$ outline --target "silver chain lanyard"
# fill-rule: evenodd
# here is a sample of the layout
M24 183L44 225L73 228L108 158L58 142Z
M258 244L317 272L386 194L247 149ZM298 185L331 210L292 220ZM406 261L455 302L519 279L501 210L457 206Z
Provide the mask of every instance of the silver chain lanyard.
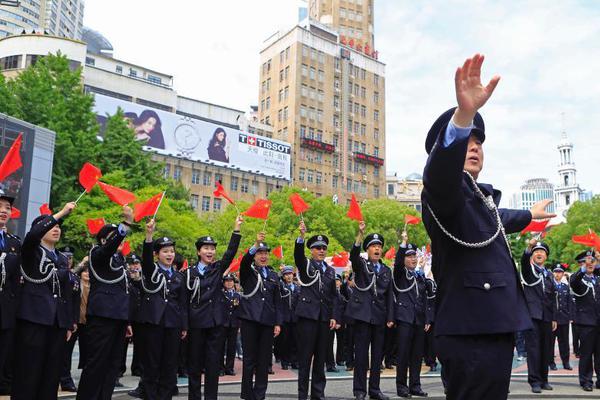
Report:
M306 273L309 278L313 280L309 283L306 283L302 282L301 278L301 274L298 274L297 278L300 285L304 287L309 287L313 285L318 281L319 285L319 290L321 290L322 286L321 278L319 269L315 268L315 273L312 277L309 272L310 261L311 260L307 259L306 266Z
M264 288L264 284L262 275L256 270L254 263L252 263L251 266L252 271L256 274L257 280L257 282L252 292L246 295L240 292L240 296L245 299L248 299L255 295L258 291L260 288L261 290Z
M375 296L377 296L377 292L376 281L377 277L375 272L369 270L367 262L361 257L360 256L360 261L361 261L367 273L367 275L371 275L372 277L370 284L366 287L362 289L356 282L356 278L354 281L354 285L356 289L362 292L366 292L372 289L374 293Z
M92 251L99 246L95 245L90 251L89 256L89 269L92 273L95 279L102 283L109 285L113 285L125 280L125 290L128 295L128 282L127 273L124 267L125 266L113 267L113 256L110 257L109 266L113 271L117 272L120 270L122 271L122 275L117 278L110 280L104 279L99 276L95 270L92 263Z
M53 262L49 262L48 264L45 264L48 258L44 249L40 245L38 248L42 253L38 267L38 269L41 275L47 275L40 279L35 279L27 275L22 266L20 266L21 273L24 279L29 282L35 284L43 284L52 278L52 292L55 293L58 289L58 296L62 298L61 294L60 281L57 272L58 270ZM48 274L48 270L51 266L50 272Z

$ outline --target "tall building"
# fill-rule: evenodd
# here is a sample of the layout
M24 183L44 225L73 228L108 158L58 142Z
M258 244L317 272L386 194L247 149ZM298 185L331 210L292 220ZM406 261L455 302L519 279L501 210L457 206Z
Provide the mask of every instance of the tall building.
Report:
M309 0L309 7L308 11L311 18L323 24L336 31L342 36L355 41L363 46L374 47L374 17L373 6L374 0Z
M565 129L562 130L561 139L557 147L559 154L559 162L557 171L559 176L559 182L554 191L555 202L558 218L562 219L566 218L566 214L571 205L576 201L583 200L582 196L584 192L577 182L576 169L573 152L573 146L568 137Z
M302 23L285 32L279 32L268 39L260 53L259 122L273 126L273 138L292 143L292 183L319 196L331 195L342 203L348 203L352 191L362 198L375 198L384 193L385 177L384 163L385 145L385 65L369 54L341 43L339 34L324 25L307 18Z
M395 200L404 205L414 208L420 212L422 211L421 198L421 193L423 189L423 179L421 174L417 173L413 173L405 177L400 177L395 173L392 175L386 175L387 198Z
M527 179L524 184L520 186L520 190L514 194L510 200L509 198L510 208L516 209L529 210L536 203L543 200L553 200L554 196L554 186L548 179L542 178ZM548 212L555 212L554 204L551 204L548 208Z
M24 30L29 34L33 31L73 39L82 39L83 29L84 0L22 0L13 3L16 5L0 5L0 37L5 36L19 34Z

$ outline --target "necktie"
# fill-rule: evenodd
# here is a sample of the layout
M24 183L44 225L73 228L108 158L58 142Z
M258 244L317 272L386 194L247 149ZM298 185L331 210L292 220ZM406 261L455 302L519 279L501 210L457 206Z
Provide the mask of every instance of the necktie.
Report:
M324 274L326 270L326 266L324 262L322 264L322 271Z
M261 273L264 279L265 278L266 280L267 276L267 271L265 267L261 267Z
M200 275L204 276L205 270L205 266L199 263L198 266L198 271L200 274Z
M4 249L5 245L5 241L4 232L2 231L0 231L0 249Z
M375 266L375 270L377 274L380 272L380 267L379 263L376 263Z

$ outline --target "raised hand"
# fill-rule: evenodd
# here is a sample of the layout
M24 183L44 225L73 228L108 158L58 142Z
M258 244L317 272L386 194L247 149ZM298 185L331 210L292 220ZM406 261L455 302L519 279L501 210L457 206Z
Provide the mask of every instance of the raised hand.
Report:
M155 230L155 227L156 223L154 219L151 219L146 225L146 240L147 242L151 242L153 237L153 234Z
M122 211L123 209L123 218L125 222L129 224L133 224L134 220L134 216L132 208L127 205L124 205Z
M71 213L76 206L76 202L69 202L64 205L62 209L58 213L54 214L54 218L58 220L67 216Z
M244 222L243 218L241 214L238 214L235 221L234 227L234 231L239 231L243 222Z
M299 225L300 237L303 238L304 238L306 231L306 226L303 220L301 220Z
M455 88L458 107L454 115L454 121L458 126L466 127L470 125L476 113L489 99L496 87L500 79L498 75L493 76L489 83L484 87L481 81L481 67L484 60L484 56L476 53L473 57L466 59L462 67L458 67L455 74Z
M358 226L359 232L361 235L365 233L364 232L366 227L366 225L364 221L360 221Z
M259 232L257 235L256 242L257 246L258 244L265 241L266 234L264 233L266 232Z
M556 214L547 212L546 209L549 205L553 203L553 200L543 200L534 204L530 210L532 215L532 219L547 219L551 218L556 217Z

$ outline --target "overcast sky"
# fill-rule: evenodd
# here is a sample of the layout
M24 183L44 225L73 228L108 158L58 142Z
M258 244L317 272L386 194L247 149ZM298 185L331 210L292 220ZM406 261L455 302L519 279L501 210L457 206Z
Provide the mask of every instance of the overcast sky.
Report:
M375 0L375 47L386 66L386 124L387 128L386 167L388 174L396 172L401 176L422 171L425 162L424 137L430 125L439 114L455 104L453 80L455 68L476 51L486 55L483 73L486 81L497 72L502 78L494 95L482 111L486 123L485 168L480 180L491 183L503 191L505 201L527 178L542 177L558 182L556 167L559 160L556 148L563 127L561 112L565 113L564 126L573 144L579 182L583 188L600 193L598 173L600 166L600 3L582 0L539 1L449 0L426 1L403 0ZM258 103L259 49L264 40L277 30L291 27L297 20L298 0L224 0L212 1L169 0L86 0L85 25L104 34L113 44L115 57L173 75L175 88L179 94L243 110Z

